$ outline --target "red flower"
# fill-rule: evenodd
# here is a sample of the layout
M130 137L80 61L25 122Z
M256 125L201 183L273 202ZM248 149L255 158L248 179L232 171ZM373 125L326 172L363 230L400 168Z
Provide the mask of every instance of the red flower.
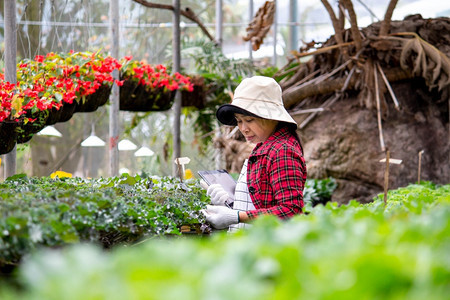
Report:
M42 63L44 60L44 56L40 55L36 55L35 57L35 61L38 62Z

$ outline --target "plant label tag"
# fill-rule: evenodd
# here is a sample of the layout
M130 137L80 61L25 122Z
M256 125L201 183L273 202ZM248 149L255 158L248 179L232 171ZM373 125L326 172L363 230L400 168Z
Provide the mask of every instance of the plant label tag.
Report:
M396 164L398 165L402 163L402 160L400 159L389 159L389 163L392 164ZM384 158L379 161L380 162L386 162L386 159Z
M190 161L191 160L187 157L180 157L175 159L175 163L179 165L184 165L189 163Z

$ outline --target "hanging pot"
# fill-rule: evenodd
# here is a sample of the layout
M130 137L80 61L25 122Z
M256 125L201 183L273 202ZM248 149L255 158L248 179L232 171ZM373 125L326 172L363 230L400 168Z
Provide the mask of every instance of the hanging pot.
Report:
M72 104L66 103L61 107L62 112L60 117L59 122L65 122L71 119L75 111L76 105L77 105L75 101Z
M155 95L154 101L152 105L152 111L162 111L167 110L171 108L173 104L176 92L177 91L170 91L162 92L161 90L161 92Z
M62 106L58 109L54 107L50 110L48 111L49 115L46 122L46 125L53 125L57 123L58 122L64 122L69 120L72 116L77 106L77 104L75 101L71 104L65 102L64 101Z
M84 99L78 99L77 106L76 104L75 112L92 112L98 109L98 107L102 106L106 104L110 96L111 91L111 87L107 85L101 85L98 90L94 93L85 97Z
M53 125L59 121L61 113L61 111L60 111L62 107L59 109L58 109L54 107L49 110L48 109L49 115L47 119L46 124L47 125Z
M48 111L39 111L34 113L28 112L24 115L28 118L36 119L34 120L36 121L24 123L26 122L21 122L20 128L17 129L18 133L16 143L25 143L32 139L33 135L41 130L46 126L46 122L49 115Z
M13 149L16 144L17 136L17 130L20 124L20 123L14 120L10 121L11 120L4 120L4 121L0 123L0 154L4 154L8 153Z
M199 109L203 109L205 107L206 103L206 94L204 82L204 77L200 76L193 76L190 81L194 84L194 88L192 92L186 91L182 91L182 107L187 107L191 106L195 107Z
M136 98L135 93L135 91L138 85L138 83L128 79L121 78L122 82L123 80L123 84L120 88L119 99L120 97L120 103L124 102L124 103L131 99L132 98Z
M170 109L173 103L175 92L169 91L164 91L163 89L147 90L146 87L130 80L124 80L124 84L120 89L120 110L131 111L136 112L159 111L166 110Z
M143 89L139 87L138 83L134 82L130 80L124 80L123 84L120 88L120 102L119 100L120 106L120 110L135 111L140 111L145 104L145 97L142 95Z

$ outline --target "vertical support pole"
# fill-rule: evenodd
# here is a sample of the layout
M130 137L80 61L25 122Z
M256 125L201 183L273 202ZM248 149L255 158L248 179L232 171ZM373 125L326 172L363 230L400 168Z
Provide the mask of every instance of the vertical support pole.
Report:
M17 83L16 65L17 47L17 39L16 16L16 0L10 0L8 1L4 1L4 15L5 31L4 35L5 49L5 80L11 83ZM16 173L16 145L13 149L5 155L5 167L4 172L5 178L12 176Z
M172 41L173 57L173 72L180 72L180 61L181 63L180 54L180 0L173 0L173 5L174 9L173 16L173 37ZM174 118L173 135L173 156L174 160L181 156L180 122L181 110L181 94L179 90L177 90L175 95L175 99L173 107ZM175 163L173 163L173 176L178 176L178 169Z
M119 153L118 149L119 129L119 86L115 83L113 83L111 96L110 97L109 131L109 149L110 171L110 177L117 176L119 167ZM119 0L110 0L110 23L112 46L112 56L117 59L119 59ZM114 70L113 75L114 79L119 80L119 75L118 70Z
M291 24L290 26L289 35L289 44L290 50L298 50L298 30L297 26L298 20L298 0L290 0L289 16L289 20Z
M275 12L273 26L273 54L272 63L276 68L277 62L277 29L278 31L277 24L277 14L278 16L277 9L277 2L278 1L274 0Z
M223 8L222 10L223 5L223 1L221 0L216 0L216 13L215 11L216 17L216 21L215 25L216 33L216 41L217 45L220 49L222 48L223 40Z
M216 39L217 45L221 50L223 46L223 1L221 0L216 0L216 22L215 26L216 30ZM222 161L223 153L221 149L217 148L215 148L214 153L214 160L216 169L222 169ZM215 134L216 139L217 138L221 136L221 132L219 127Z
M254 9L253 4L253 0L249 0L249 19L248 23L250 24L251 20L252 22L253 15L253 11ZM247 43L249 43L249 60L252 61L253 59L253 50L251 40Z

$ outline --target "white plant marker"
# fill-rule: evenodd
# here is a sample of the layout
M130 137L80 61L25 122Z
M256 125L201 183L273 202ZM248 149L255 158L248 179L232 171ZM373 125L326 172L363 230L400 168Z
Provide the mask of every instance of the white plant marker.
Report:
M187 157L179 157L174 160L175 163L178 167L178 172L181 182L184 178L185 170L185 165L189 163L190 161L191 160Z

